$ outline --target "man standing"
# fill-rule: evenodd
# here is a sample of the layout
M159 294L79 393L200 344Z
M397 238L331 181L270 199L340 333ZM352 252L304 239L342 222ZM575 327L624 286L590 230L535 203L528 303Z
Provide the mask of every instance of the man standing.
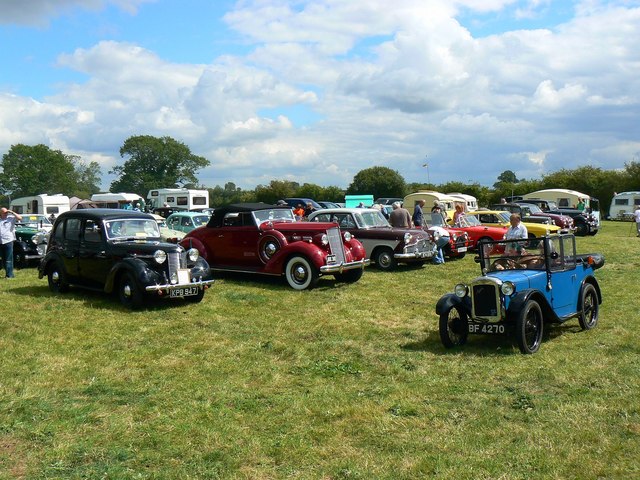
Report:
M521 221L520 214L512 213L510 217L510 226L505 235L505 240L511 240L528 239L528 232L526 226ZM505 253L509 255L519 254L522 248L522 244L515 242L506 244Z
M414 224L416 228L420 228L421 229L423 227L424 219L422 208L423 208L425 204L425 200L423 199L419 200L417 204L415 205L413 217L412 219Z
M411 217L409 213L406 209L402 208L400 202L394 202L392 205L393 210L389 215L389 221L392 226L396 228L411 228Z
M637 236L640 237L640 206L639 204L634 212L634 219L636 223L637 232Z
M22 221L22 216L4 207L0 208L0 254L2 257L2 268L4 268L6 273L6 278L14 278L13 267L13 244L16 239L15 232L15 227L16 221Z

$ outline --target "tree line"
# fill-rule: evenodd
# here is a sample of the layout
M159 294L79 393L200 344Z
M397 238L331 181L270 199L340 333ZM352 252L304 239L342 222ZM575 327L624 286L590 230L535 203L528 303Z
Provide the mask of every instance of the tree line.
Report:
M615 192L640 190L640 161L630 161L622 170L605 170L587 165L573 170L564 169L544 175L539 179L518 179L514 172L507 170L501 173L492 187L483 186L478 183L467 183L453 180L442 184L408 182L396 171L384 166L376 166L360 170L346 189L336 186L325 187L314 184L273 179L268 185L258 185L252 190L243 190L231 182L211 188L199 186L197 172L211 164L208 159L193 154L187 145L168 136L160 137L140 135L129 137L120 149L120 156L126 159L123 163L112 168L108 173L118 176L110 185L109 191L135 193L144 198L150 189L179 187L207 189L212 207L233 203L248 202L276 203L280 198L301 197L342 203L346 194L370 194L375 197L402 197L419 190L434 190L446 193L455 192L465 193L477 197L479 205L490 205L513 195L520 195L544 188L565 188L579 191L600 199L602 209L606 211ZM102 172L97 162L84 162L79 156L67 154L41 144L33 146L17 144L2 156L0 182L0 199L4 205L12 198L49 193L61 193L86 199L99 192Z

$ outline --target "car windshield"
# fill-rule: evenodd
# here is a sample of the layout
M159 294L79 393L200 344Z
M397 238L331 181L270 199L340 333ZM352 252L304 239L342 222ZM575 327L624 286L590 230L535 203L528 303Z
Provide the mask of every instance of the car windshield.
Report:
M121 219L117 220L112 220L105 222L108 239L138 238L143 239L149 237L160 237L158 225L155 219Z
M209 222L210 218L208 215L204 214L202 215L194 216L192 219L195 226L198 227L205 225Z
M433 212L429 214L425 214L425 219L427 220L427 224L430 226L437 226L446 227L448 226L442 213L434 212Z
M293 212L290 208L273 208L275 209L263 210L258 210L253 212L255 218L259 224L265 221L278 221L291 222L296 221L294 217Z
M481 259L483 270L493 272L507 270L545 270L545 240L518 239L520 240L514 240L495 242L487 242L482 244ZM559 249L552 242L547 242L547 253L551 254ZM553 259L558 259L558 255L549 255Z
M482 225L478 218L476 216L472 215L462 215L458 218L456 227L469 227L480 226Z
M17 223L26 226L34 227L38 228L42 226L47 227L52 225L50 221L46 216L42 215L22 215L22 220Z
M544 213L537 204L528 204L526 205L530 210L531 214L537 214Z
M511 214L507 212L501 212L497 214L503 223L504 222L509 223L510 221L510 216Z
M359 213L354 216L360 228L383 227L390 227L390 224L382 214L381 212L377 211L371 211L369 212L365 212Z

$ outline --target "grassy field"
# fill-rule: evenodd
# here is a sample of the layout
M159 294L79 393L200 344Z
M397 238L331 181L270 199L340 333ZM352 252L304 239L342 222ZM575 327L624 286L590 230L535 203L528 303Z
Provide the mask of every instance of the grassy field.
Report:
M438 298L456 284L480 274L471 256L442 265L384 273L369 268L359 283L347 286L324 278L313 292L296 292L275 279L228 276L221 278L198 305L170 302L134 314L123 309L115 299L79 290L54 297L34 269L19 270L15 280L0 279L0 479L192 479L197 478L294 479L536 479L540 478L623 479L640 478L640 294L640 239L631 234L629 223L608 222L596 237L578 238L579 253L604 252L608 263L596 273L605 296L597 328L581 332L577 320L551 328L538 354L524 357L508 338L474 336L462 350L446 351L440 344L434 307Z

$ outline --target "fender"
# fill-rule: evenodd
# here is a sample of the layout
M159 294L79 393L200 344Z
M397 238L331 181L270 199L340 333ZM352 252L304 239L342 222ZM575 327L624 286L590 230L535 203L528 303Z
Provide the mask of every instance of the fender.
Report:
M64 263L58 254L51 254L45 256L40 263L38 267L38 278L41 279L47 274L49 265L54 262L59 261L62 265Z
M179 241L179 245L188 250L191 248L196 248L202 258L204 258L210 265L211 261L208 251L203 242L194 237L188 236Z
M283 248L287 246L288 242L285 236L280 231L273 229L272 223L270 229L263 229L262 225L270 222L264 222L261 225L261 230L265 230L258 243L258 255L261 261L266 264L270 260Z
M284 247L278 250L265 265L264 271L268 274L283 275L285 265L290 257L297 254L305 257L318 269L325 265L326 251L312 243L300 241L289 243Z
M144 261L136 258L126 258L121 261L114 264L108 274L105 282L104 291L106 293L112 293L117 286L118 279L124 271L131 273L142 291L146 290L141 286L164 282L163 280L157 272L149 269Z
M602 304L602 296L600 288L596 278L592 276L587 276L583 281L580 287L578 298L578 302L576 306L576 312L581 313L582 311L582 297L584 288L586 284L590 284L594 286L598 299L598 304Z
M562 321L556 314L553 309L549 304L546 298L538 291L534 289L529 289L517 292L514 296L510 298L509 305L507 309L507 321L516 323L515 322L519 314L522 310L526 302L530 300L535 300L540 305L544 319L554 322L560 322Z
M436 305L436 314L440 315L454 307L461 307L464 312L471 318L471 300L469 296L465 296L464 298L460 298L453 293L449 293L442 296L439 300Z

